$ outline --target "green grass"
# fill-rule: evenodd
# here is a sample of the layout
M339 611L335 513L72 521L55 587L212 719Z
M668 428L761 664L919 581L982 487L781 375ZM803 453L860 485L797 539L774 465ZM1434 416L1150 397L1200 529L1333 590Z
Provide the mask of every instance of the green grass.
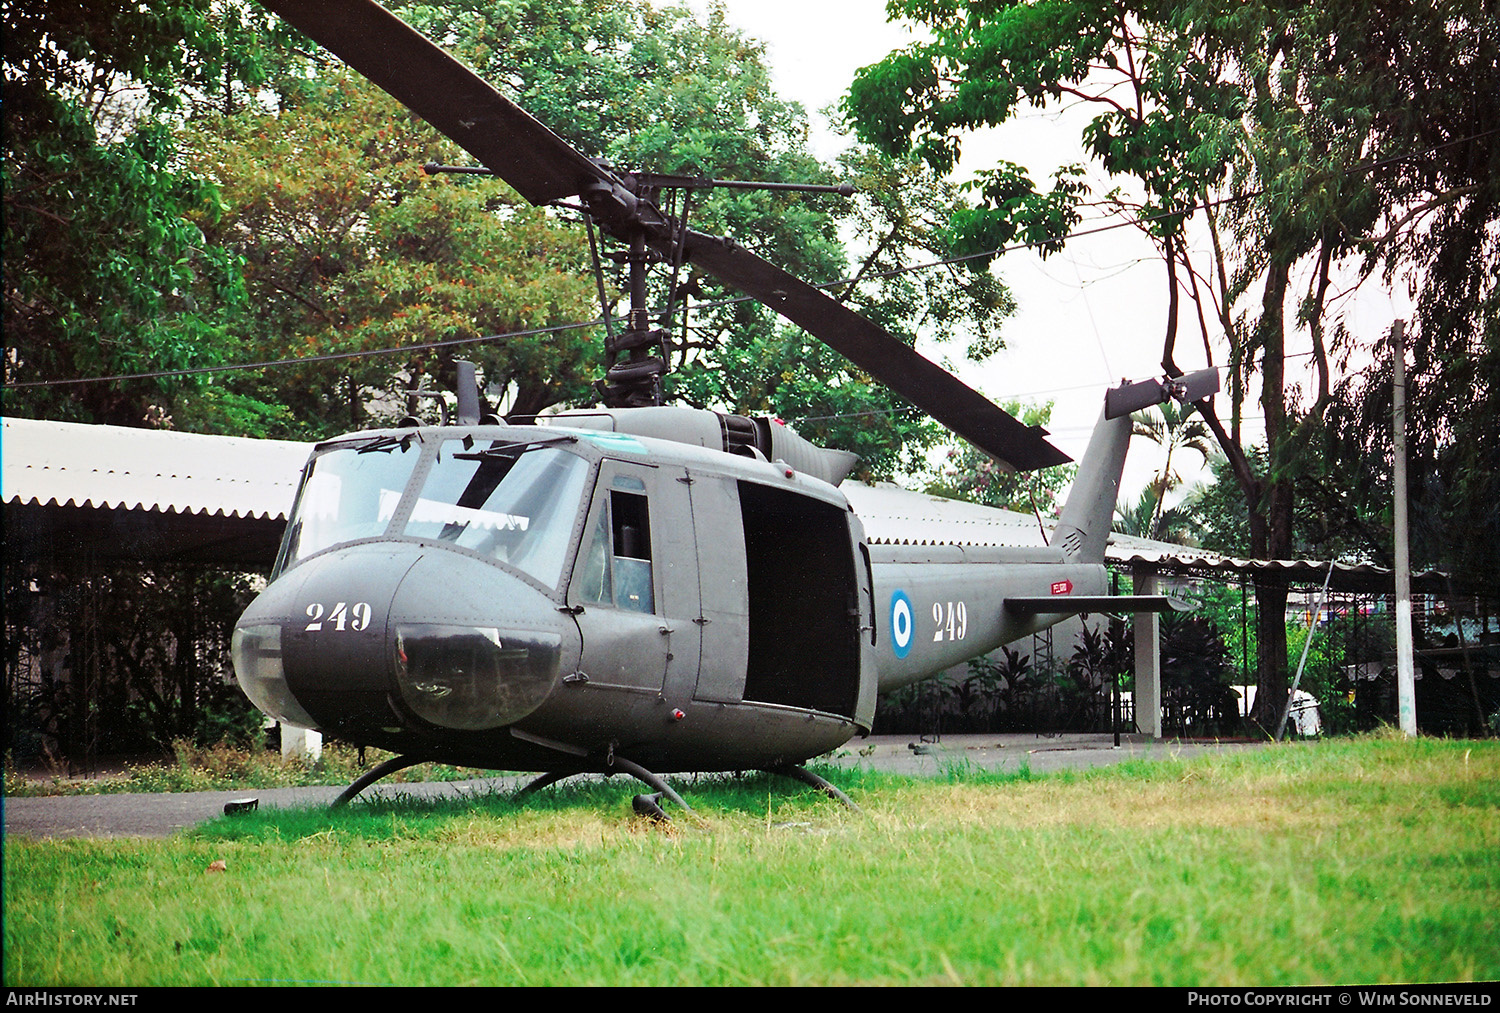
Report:
M826 772L864 806L858 815L792 783L757 776L690 783L685 791L702 818L656 827L630 816L629 798L638 788L619 780L548 790L523 807L506 800L358 803L342 813L269 811L217 822L167 841L6 841L4 874L4 975L6 984L94 986L335 982L368 984L1301 984L1493 980L1500 977L1500 744L1385 738L1270 747L1192 761L1166 760L1050 777L955 770L935 781L869 773Z

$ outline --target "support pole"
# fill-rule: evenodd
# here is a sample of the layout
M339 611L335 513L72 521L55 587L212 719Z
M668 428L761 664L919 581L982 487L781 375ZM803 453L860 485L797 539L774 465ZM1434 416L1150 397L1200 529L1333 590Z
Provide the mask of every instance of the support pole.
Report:
M1416 736L1413 645L1408 537L1407 470L1405 437L1406 387L1404 361L1404 319L1394 321L1392 332L1393 378L1393 461L1396 651L1399 725L1402 732L1409 737Z
M1162 737L1162 709L1160 653L1160 621L1157 612L1133 614L1135 665L1134 719L1138 731L1156 740ZM1133 573L1133 594L1138 595L1153 595L1157 593L1157 573L1152 569L1138 566Z
M1299 690L1300 682L1308 655L1310 646L1322 616L1335 566L1335 562L1330 560L1328 573L1323 584L1306 636L1296 672L1273 740L1279 741L1283 738L1296 695Z
M1113 748L1119 748L1121 743L1120 734L1121 701L1120 696L1120 673L1112 666L1110 671L1111 687L1111 722L1113 734ZM1111 637L1117 652L1123 640L1123 618L1115 617L1110 620ZM1111 574L1111 594L1119 595L1119 575L1117 570Z

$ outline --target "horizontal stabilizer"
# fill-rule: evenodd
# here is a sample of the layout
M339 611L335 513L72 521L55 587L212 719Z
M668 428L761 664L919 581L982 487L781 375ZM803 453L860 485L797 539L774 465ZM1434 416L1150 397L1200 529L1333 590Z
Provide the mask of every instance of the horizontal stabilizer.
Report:
M1005 608L1014 613L1025 615L1069 613L1098 613L1125 614L1175 611L1180 612L1193 611L1193 606L1165 595L1117 595L1085 596L1056 595L1034 597L1014 596L1005 598Z

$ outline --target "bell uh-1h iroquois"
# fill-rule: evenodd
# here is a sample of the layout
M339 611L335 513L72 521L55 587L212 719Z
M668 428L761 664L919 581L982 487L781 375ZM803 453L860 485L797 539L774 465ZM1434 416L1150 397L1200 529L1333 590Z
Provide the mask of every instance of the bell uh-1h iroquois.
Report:
M574 411L516 426L485 413L471 366L461 362L453 423L363 432L320 443L307 465L270 584L237 623L233 658L240 683L260 709L283 721L397 753L349 787L342 802L379 777L422 760L543 773L534 786L580 772L630 773L672 796L660 773L766 769L837 791L800 765L871 729L877 693L918 681L1080 612L1162 610L1165 598L1107 596L1104 551L1130 431L1129 412L1172 396L1195 401L1218 387L1214 371L1111 390L1050 547L872 545L840 485L854 457L814 446L777 422L659 404L665 334L648 326L644 277L648 260L691 264L773 307L992 457L1023 471L1068 460L1042 437L875 325L729 240L697 233L656 205L661 188L712 186L714 181L620 173L582 155L405 23L370 0L264 0L270 8L428 119L534 204L575 206L612 238L628 244L632 303L627 329L611 336L604 408Z

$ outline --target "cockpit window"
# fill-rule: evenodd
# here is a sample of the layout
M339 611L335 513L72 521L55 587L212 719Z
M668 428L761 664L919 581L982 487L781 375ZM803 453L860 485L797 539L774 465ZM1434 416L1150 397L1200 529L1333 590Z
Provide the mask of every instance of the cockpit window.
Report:
M584 458L560 449L533 445L529 448L496 441L488 449L477 443L466 449L462 440L444 441L404 529L407 536L446 541L474 551L528 574L547 587L556 587L561 578L577 513L582 503L590 465Z
M281 569L333 545L383 534L393 519L404 489L421 454L421 444L414 440L390 440L336 448L314 457L304 479L287 533Z

